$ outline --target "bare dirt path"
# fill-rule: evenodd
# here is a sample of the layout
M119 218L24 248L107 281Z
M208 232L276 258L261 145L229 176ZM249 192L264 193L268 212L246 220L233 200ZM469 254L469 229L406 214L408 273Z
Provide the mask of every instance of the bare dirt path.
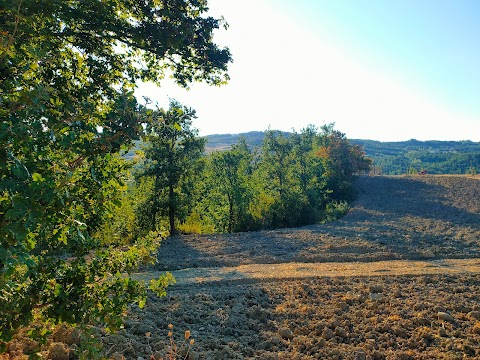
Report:
M219 282L223 281L232 282L275 281L324 277L349 277L386 275L390 276L411 275L435 275L442 274L446 275L463 274L480 274L480 259L444 259L427 261L413 260L398 260L367 262L291 263L269 264L257 264L241 265L234 267L202 268L194 268L171 271L176 281L176 286L184 286ZM164 272L153 271L152 272L137 274L135 278L148 281L159 276Z

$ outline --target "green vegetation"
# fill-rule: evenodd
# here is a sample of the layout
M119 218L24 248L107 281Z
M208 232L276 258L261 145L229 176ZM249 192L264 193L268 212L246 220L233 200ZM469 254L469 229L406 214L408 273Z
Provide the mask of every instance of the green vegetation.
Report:
M194 136L189 121L185 127L184 119L190 118L189 111L174 101L171 109L177 109L179 116L175 122L177 135L182 131L182 136L170 136L171 132L161 135L158 130L152 142L147 142L144 164L139 166L138 179L149 179L151 186L149 199L137 213L138 218L145 219L147 223L140 221L147 229L157 229L168 224L171 232L179 231L190 233L233 232L284 227L291 227L315 223L341 216L348 208L348 202L353 199L352 183L355 175L369 171L370 163L359 146L352 146L342 133L333 129L333 125L323 126L320 131L311 125L299 133L286 134L268 129L264 134L261 146L249 147L244 137L227 150L212 152L200 157L204 149L204 139ZM163 150L151 150L155 144L163 144ZM154 184L158 181L162 182L157 191ZM168 176L174 176L175 181L171 182ZM170 124L170 120L165 119L163 124ZM168 210L174 205L175 211ZM132 186L142 186L140 182Z
M158 84L165 75L170 75L183 87L196 80L218 85L227 80L226 70L231 57L228 49L220 49L212 41L213 30L223 25L223 21L204 15L208 9L205 1L181 0L175 2L150 0L140 2L124 0L107 1L89 0L75 1L53 0L6 0L0 7L0 341L9 339L16 329L33 321L80 324L101 324L108 329L118 328L128 304L135 303L142 306L146 298L145 285L126 276L140 264L153 261L162 236L159 232L133 234L135 204L121 203L133 194L125 194L129 165L118 153L130 147L143 133L143 124L153 124L155 112L138 103L134 96L135 84L141 80ZM125 225L111 224L110 229L102 229L110 214L118 214L118 205L124 210ZM172 279L167 276L151 283L152 290L161 295ZM123 241L117 232L129 235Z
M160 109L154 113L151 121L147 124L146 133L145 160L137 175L138 178L152 178L153 185L146 200L148 212L151 217L151 230L157 230L157 216L167 215L169 220L170 234L176 234L175 221L181 212L185 213L192 200L188 190L192 188L191 180L194 174L195 166L202 155L204 150L205 139L197 137L197 131L191 128L191 123L196 111L183 106L172 99L169 110Z
M254 221L249 211L249 205L253 198L253 192L251 178L253 171L253 154L248 148L244 140L240 139L239 143L232 146L230 150L213 152L207 157L202 182L198 191L197 202L198 204L195 209L195 216L192 220L198 223L200 218L205 219L200 227L219 232L232 232L250 229Z
M423 170L432 174L465 174L478 173L480 169L480 143L469 141L423 141L411 140L403 142L384 142L369 140L351 139L350 144L359 145L364 150L367 157L373 160L373 166L376 174L395 175L410 173L419 173ZM244 137L250 147L258 146L263 142L264 132L249 132L241 134L234 134L212 135L207 136L207 151L226 149L233 144L237 142L240 137ZM290 136L291 133L284 132L283 136Z
M190 125L196 112L172 100L169 109L151 108L139 103L134 94L137 81L160 82L165 75L172 76L182 87L199 80L218 86L228 79L226 71L231 58L228 49L220 49L212 41L213 30L223 25L222 21L206 16L206 1L181 0L172 2L151 0L141 2L122 0L109 1L11 0L2 3L0 13L0 231L0 346L4 346L17 329L34 324L46 325L32 332L33 336L47 336L52 324L82 325L87 335L89 325L99 325L108 330L118 330L130 304L145 305L147 289L144 284L128 277L139 265L153 263L161 240L169 232L230 232L303 225L330 219L345 212L352 197L352 180L356 174L368 171L370 164L359 147L351 145L344 135L329 125L319 130L311 126L298 133L289 134L268 130L257 147L242 139L223 152L215 151L205 156L205 142ZM173 279L169 274L151 282L149 288L161 297ZM122 155L135 147L141 148L136 163Z

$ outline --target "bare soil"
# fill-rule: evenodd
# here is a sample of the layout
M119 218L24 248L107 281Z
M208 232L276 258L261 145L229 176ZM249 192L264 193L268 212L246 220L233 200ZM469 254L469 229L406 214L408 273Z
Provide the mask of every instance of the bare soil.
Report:
M104 349L111 359L162 359L172 347L168 333L172 323L175 342L179 345L184 341L184 331L189 330L195 341L185 359L451 359L480 358L480 178L468 176L361 177L356 184L358 196L347 216L335 222L292 229L221 235L192 235L169 238L161 246L156 267L137 274L138 278L147 280L167 270L173 272L177 282L163 299L150 295L145 309L132 308L123 331L113 335L101 332Z
M133 359L164 356L169 344L167 325L174 324L174 335L181 343L184 330L189 330L196 341L187 357L193 359L451 359L480 358L480 184L479 178L460 176L399 176L395 177L361 177L356 184L358 197L347 215L336 222L299 228L224 235L192 235L170 238L161 246L157 269L137 275L145 280L165 270L172 271L178 282L162 300L152 297L143 311L134 309L123 333L105 337L104 342L111 355Z

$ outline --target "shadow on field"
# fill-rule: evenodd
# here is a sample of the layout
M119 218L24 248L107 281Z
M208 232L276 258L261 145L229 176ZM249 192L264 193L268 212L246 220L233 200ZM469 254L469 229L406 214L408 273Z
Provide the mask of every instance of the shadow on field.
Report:
M468 179L456 178L454 182L436 177L419 178L383 177L363 177L357 182L358 198L349 214L339 221L324 226L327 231L353 239L358 237L382 246L396 258L418 259L439 257L450 258L461 257L470 258L479 256L480 214L480 181Z
M397 177L362 177L357 182L357 188L359 200L356 204L365 209L376 211L393 218L397 217L412 216L428 219L432 219L455 223L476 225L480 224L480 206L479 202L480 196L480 181L466 179L457 181L448 188L448 183L437 182L435 177L426 178L420 177L407 178Z

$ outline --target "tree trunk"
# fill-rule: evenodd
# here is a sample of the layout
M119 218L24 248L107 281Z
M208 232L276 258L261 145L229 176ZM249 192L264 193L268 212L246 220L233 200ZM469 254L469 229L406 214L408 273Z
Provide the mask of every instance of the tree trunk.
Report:
M175 223L175 215L174 194L174 188L173 184L169 184L169 196L168 207L168 211L170 226L170 235L172 236L176 234Z
M233 196L229 195L228 194L229 210L229 216L228 229L228 233L231 233L233 228L234 218L234 211Z

